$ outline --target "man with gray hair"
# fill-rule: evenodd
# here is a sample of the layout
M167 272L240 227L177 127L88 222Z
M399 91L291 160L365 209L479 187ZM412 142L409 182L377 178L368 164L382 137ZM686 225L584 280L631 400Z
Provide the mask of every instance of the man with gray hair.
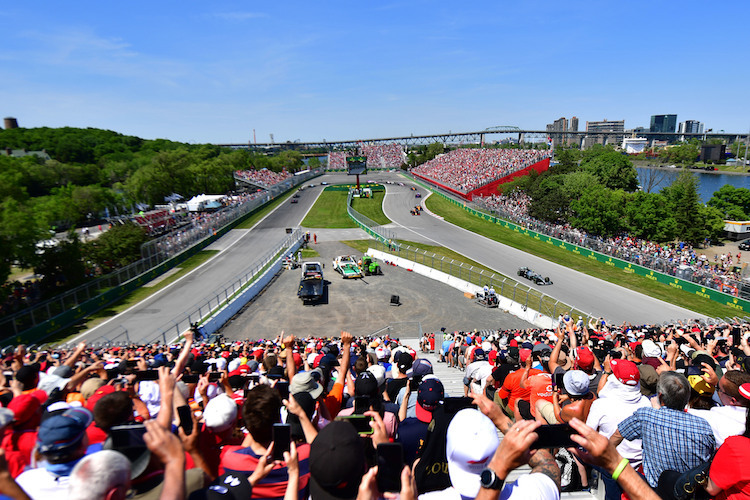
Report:
M127 457L119 452L111 450L103 450L87 456L79 462L72 471L69 479L68 500L117 500L126 498L131 484L131 465Z
M657 397L660 405L658 409L649 407L637 409L632 415L618 424L618 429L609 440L615 447L624 439L632 440L642 439L644 473L649 484L657 488L660 475L667 470L685 472L709 460L715 451L715 437L707 420L685 412L690 396L691 387L687 379L681 374L674 372L665 372L660 375L657 385Z

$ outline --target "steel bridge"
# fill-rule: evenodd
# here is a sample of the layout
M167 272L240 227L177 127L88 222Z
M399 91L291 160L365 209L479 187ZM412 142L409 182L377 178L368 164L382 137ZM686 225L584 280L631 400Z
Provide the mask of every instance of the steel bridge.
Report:
M647 139L672 140L698 138L704 141L708 139L721 139L730 143L738 141L747 136L746 133L709 132L709 133L625 132L548 131L544 130L522 129L514 126L500 126L472 132L451 132L439 134L345 140L337 141L319 141L305 142L295 141L263 143L219 144L217 146L268 152L288 149L303 150L322 150L326 151L349 150L362 145L387 144L400 144L406 148L437 143L448 145L464 145L471 144L482 145L495 142L510 137L522 144L526 142L546 142L547 138L580 143L586 138L594 139L603 144L619 143L623 137L643 137Z

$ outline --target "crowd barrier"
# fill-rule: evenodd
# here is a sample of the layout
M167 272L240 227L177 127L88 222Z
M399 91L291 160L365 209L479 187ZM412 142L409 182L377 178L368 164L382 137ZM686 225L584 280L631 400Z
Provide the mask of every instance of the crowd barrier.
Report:
M226 220L223 226L203 234L201 239L194 241L178 253L168 252L148 252L147 257L103 277L8 317L0 320L0 346L21 343L37 343L114 302L183 262L218 239L279 196L312 178L323 174L323 169L317 169L302 177L296 177L285 182L286 190L278 192L273 196L236 213L236 217L231 220Z
M522 226L469 207L464 203L434 189L430 186L420 183L426 188L473 215L534 239L585 257L590 259L621 270L625 273L638 275L669 286L673 288L686 291L704 299L713 301L730 307L742 312L750 312L750 301L704 286L651 269L607 255L585 247L567 242L554 237L533 231Z

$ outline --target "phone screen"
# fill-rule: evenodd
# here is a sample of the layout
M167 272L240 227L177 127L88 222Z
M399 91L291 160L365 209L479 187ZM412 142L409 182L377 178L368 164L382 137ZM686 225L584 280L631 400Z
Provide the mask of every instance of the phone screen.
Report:
M287 399L288 401L289 395L289 382L280 380L275 384L275 387L282 399Z
M564 373L554 373L552 377L552 383L554 387L559 388L564 388L564 384L563 381L564 377Z
M284 452L290 450L290 442L291 436L289 424L273 424L273 460L284 460Z
M186 374L184 375L183 375L181 380L185 383L187 384L194 383L198 383L200 377L196 374Z
M354 426L356 431L361 435L370 435L373 433L373 429L370 423L373 419L371 417L363 415L350 415L348 416L340 416L336 417L336 420L348 421Z
M159 379L158 370L147 370L143 371L139 371L135 372L136 380L141 381L155 381Z
M577 432L567 424L555 424L553 425L544 425L536 429L538 436L537 440L531 445L531 449L562 448L577 447L578 445L569 437Z
M354 398L354 415L361 415L370 409L370 401L369 397L363 396L358 396Z
M127 449L136 448L145 449L146 445L143 437L146 432L146 427L142 424L130 424L126 425L115 426L110 429L109 437L112 441L113 449Z
M378 469L377 480L378 490L381 492L401 492L401 474L404 466L402 445L399 443L382 443L377 446L376 452Z
M190 407L186 405L177 407L177 411L181 429L182 428L186 435L190 435L193 430L193 422Z
M220 372L210 372L208 378L209 382L216 382L220 380L221 378L222 373Z

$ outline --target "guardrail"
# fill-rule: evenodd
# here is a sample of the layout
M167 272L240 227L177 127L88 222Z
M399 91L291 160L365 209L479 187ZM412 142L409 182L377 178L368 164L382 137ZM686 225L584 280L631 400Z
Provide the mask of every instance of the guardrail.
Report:
M209 294L198 303L176 317L164 323L145 335L139 335L137 339L126 328L121 325L116 326L96 337L87 339L87 344L96 346L119 345L125 345L135 342L141 344L153 343L157 341L164 344L174 341L194 323L205 325L220 311L236 300L268 270L273 267L274 263L279 262L304 239L304 234L300 229L296 229L293 233L285 238L271 250L258 259L251 265L241 272L240 277L222 285L215 291ZM218 324L210 324L208 334L214 333L224 323ZM221 318L225 322L230 318Z
M586 257L616 268L622 269L624 273L636 274L667 285L673 288L684 290L699 297L719 303L735 309L739 312L750 312L750 301L713 289L710 284L695 283L676 276L664 273L657 269L650 269L641 265L608 255L576 243L572 243L551 235L545 234L470 207L464 203L457 200L420 182L426 188L453 204L462 208L469 213L483 219L529 237ZM542 227L533 226L538 230Z
M182 243L171 245L163 244L171 235L166 235L158 239L156 243L147 243L147 249L141 253L146 256L138 261L97 279L29 308L4 318L0 319L0 343L29 341L24 337L38 336L42 339L105 306L123 295L116 289L127 285L140 278L139 286L165 272L183 261L192 254L197 247L204 247L227 232L249 215L285 191L278 191L275 196L256 199L239 207L232 207L229 211L232 215L218 219L222 225L216 224L195 233L194 237L185 239ZM287 191L310 179L323 173L323 169L318 169L284 182ZM124 293L131 291L133 287L129 287Z
M352 208L351 203L354 193L352 189L350 189L347 199L347 212L350 217L357 225L371 236L382 243L393 245L394 237L394 233L384 228L379 224L358 212Z

